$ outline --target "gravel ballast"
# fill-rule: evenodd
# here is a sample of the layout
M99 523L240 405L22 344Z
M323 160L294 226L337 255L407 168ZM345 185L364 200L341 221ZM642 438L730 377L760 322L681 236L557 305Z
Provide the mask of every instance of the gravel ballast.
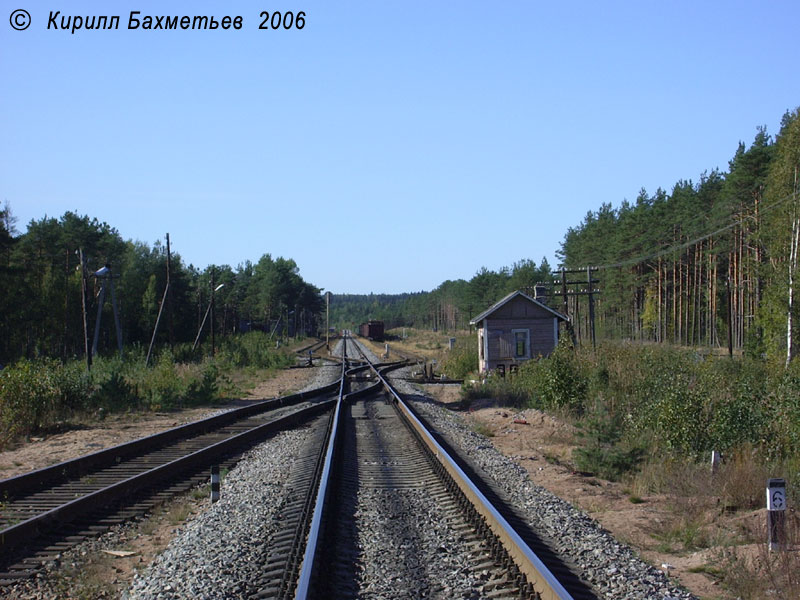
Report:
M308 427L280 433L248 452L223 480L221 501L182 526L165 551L135 578L124 598L134 599L201 598L243 598L255 592L250 587L258 578L263 545L276 530L276 520L288 494L285 487L293 462L310 435ZM695 597L671 583L663 573L639 559L629 547L618 542L594 520L531 481L523 467L498 452L486 438L472 431L461 417L425 399L416 387L399 379L409 373L404 369L391 374L401 392L418 397L412 404L447 440L502 489L511 504L547 539L579 568L581 577L595 587L599 597L617 600L689 600ZM470 559L466 550L437 514L436 500L410 489L394 493L370 492L359 498L359 510L379 516L371 531L358 537L363 562L359 566L363 598L394 598L399 590L413 591L418 597L441 598L480 598L490 591L465 572ZM443 563L418 566L435 573L436 586L388 578L385 561L408 555L410 563L399 571L414 572L415 545L431 550ZM316 367L314 377L306 389L316 388L336 380L341 370L338 365ZM416 523L413 536L399 514L413 514Z
M248 590L248 583L256 581L260 575L259 559L264 541L268 542L276 527L276 518L284 503L285 485L293 460L299 452L309 431L305 428L281 433L249 452L222 482L221 499L212 507L187 524L149 568L135 578L126 597L132 599L171 598L230 598L241 597L255 590Z
M248 587L259 579L262 550L277 529L276 520L290 491L286 486L293 463L311 432L307 427L280 433L246 453L222 481L220 501L186 525L147 569L136 576L124 598L135 600L172 598L230 598L245 597L257 591ZM337 380L340 370L337 365L315 367L314 376L304 390L317 388Z
M471 430L460 416L438 406L432 401L418 400L412 402L415 408L455 447L494 482L503 492L520 514L525 516L532 528L550 540L555 550L567 557L580 569L579 575L594 586L600 597L616 600L695 600L695 596L673 584L664 573L640 559L630 547L617 541L594 520L565 501L530 480L524 468L498 451L487 438ZM409 368L392 372L393 382L402 393L420 397L424 395L417 387L399 378L409 376Z
M370 490L359 494L359 544L361 552L360 570L358 574L359 598L442 598L485 599L494 588L492 583L501 580L502 574L498 566L491 561L479 570L474 567L488 552L483 545L470 547L465 536L452 526L464 524L460 517L443 518L441 507L428 491L423 489L405 489L401 490Z

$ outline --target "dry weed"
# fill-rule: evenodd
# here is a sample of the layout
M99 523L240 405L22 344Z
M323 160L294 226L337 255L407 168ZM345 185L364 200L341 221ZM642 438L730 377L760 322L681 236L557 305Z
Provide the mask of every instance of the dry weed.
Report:
M800 519L796 512L791 511L787 515L785 526L786 538L783 549L778 551L770 551L766 542L766 518L762 523L758 533L761 541L756 544L726 548L720 552L720 560L723 582L725 586L743 600L767 598L774 598L778 600L797 600L800 596Z

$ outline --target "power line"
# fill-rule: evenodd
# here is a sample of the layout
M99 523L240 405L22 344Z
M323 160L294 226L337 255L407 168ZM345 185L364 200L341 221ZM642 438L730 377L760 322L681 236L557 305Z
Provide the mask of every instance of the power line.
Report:
M637 257L614 263L592 266L593 269L602 270L638 264L642 262L677 252L737 226L741 224L746 220L756 218L751 215L747 215L736 221L716 230L686 242L655 252L651 254ZM797 197L797 192L794 192L768 206L761 209L760 214L765 213Z

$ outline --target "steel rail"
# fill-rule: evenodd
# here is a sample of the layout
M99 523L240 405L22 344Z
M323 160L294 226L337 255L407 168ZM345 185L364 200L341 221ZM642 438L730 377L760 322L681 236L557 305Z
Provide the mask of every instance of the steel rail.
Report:
M123 459L137 455L146 449L150 450L184 438L208 432L238 420L277 408L296 404L317 396L334 391L340 385L336 382L316 389L256 403L183 425L69 460L0 481L0 497L9 498L43 487L55 480L65 480L71 477L78 478L88 473L92 470L116 463Z
M363 359L369 363L386 391L394 400L401 412L429 449L450 475L464 494L472 503L494 533L503 543L507 551L537 593L545 600L573 600L572 596L511 526L506 519L491 503L475 484L431 434L381 372L389 368L377 367L362 354Z
M333 469L337 451L341 444L342 429L341 424L343 403L364 395L375 393L382 385L380 381L361 390L347 393L348 377L371 368L368 363L347 369L346 336L342 341L343 346L342 369L339 394L330 430L316 496L303 559L297 580L294 596L295 600L306 600L313 595L312 584L314 575L318 568L317 560L321 533L332 485Z
M327 400L299 410L216 443L174 460L97 490L0 531L0 547L15 546L29 540L50 524L68 522L99 507L109 504L117 499L163 481L176 474L191 468L198 468L209 464L213 458L234 450L274 431L279 431L306 418L319 414L330 408L334 400Z
M301 355L305 354L310 350L313 352L319 349L326 344L325 340L320 340L322 341L317 341L299 348L294 351L297 354Z
M346 336L342 340L342 368L339 386L339 392L333 417L316 497L304 555L298 578L294 596L295 600L306 600L310 596L312 579L315 569L317 552L322 526L324 508L326 503L336 447L340 440L340 427L341 409L345 396L347 376L348 372L347 367ZM358 367L353 370L360 370L364 367Z

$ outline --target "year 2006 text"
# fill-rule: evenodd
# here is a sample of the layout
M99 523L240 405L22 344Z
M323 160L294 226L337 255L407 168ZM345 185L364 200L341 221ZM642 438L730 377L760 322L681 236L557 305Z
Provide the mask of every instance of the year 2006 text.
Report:
M262 11L259 16L263 19L259 25L259 29L266 30L272 29L274 30L283 29L288 30L294 28L299 30L304 28L306 23L306 13L302 11L295 13L291 11L283 12L276 11L272 12L266 11Z

